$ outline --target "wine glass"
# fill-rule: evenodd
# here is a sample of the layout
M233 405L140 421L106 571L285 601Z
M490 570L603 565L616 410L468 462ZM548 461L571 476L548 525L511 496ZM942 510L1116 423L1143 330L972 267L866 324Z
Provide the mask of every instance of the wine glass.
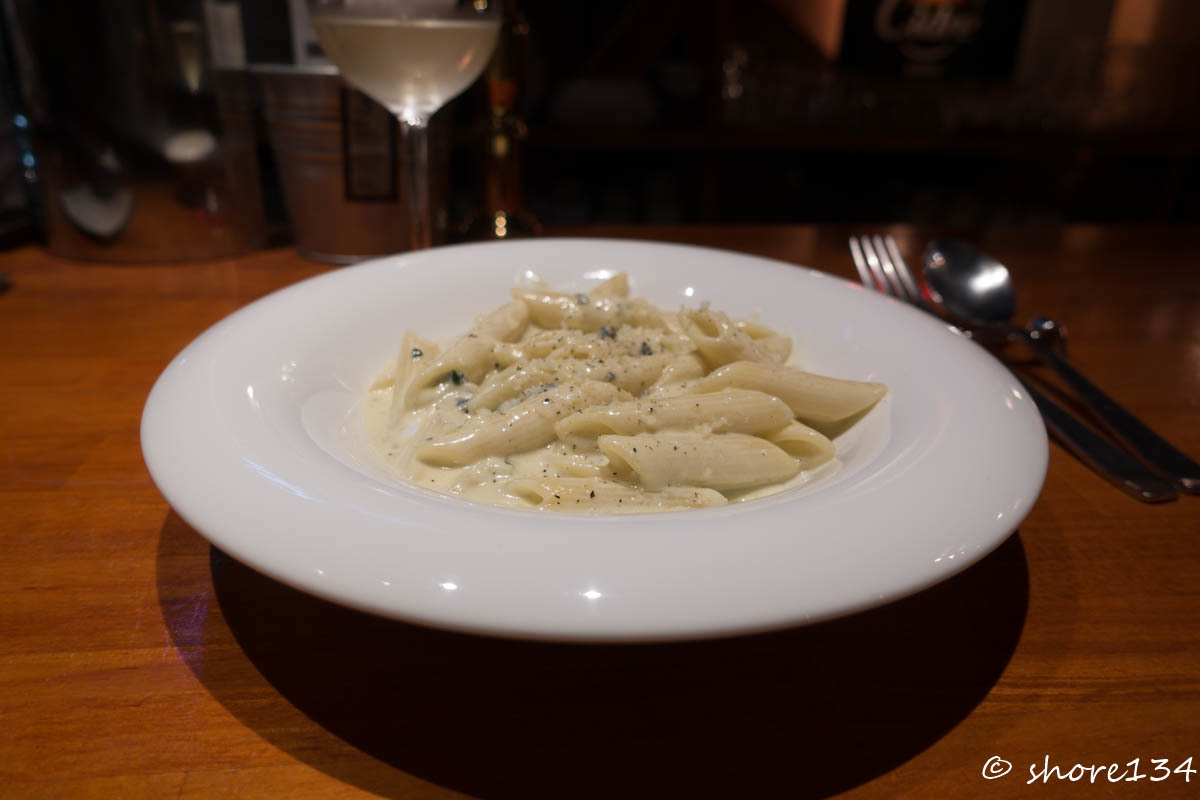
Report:
M428 122L433 113L468 87L481 74L497 42L501 18L499 0L308 0L314 30L326 54L338 67L344 79L389 109L400 123L408 161L408 185L413 249L428 248L432 243L432 221L430 204L428 150Z

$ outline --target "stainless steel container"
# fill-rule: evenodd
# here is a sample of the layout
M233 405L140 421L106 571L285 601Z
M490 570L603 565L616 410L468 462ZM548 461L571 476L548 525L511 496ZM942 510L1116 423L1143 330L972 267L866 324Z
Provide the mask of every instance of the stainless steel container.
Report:
M389 111L344 83L333 66L254 65L250 71L256 76L264 103L264 111L297 249L308 258L337 263L349 263L370 256L407 250L411 239L403 169L407 167L397 140L397 126ZM443 170L438 168L444 148L432 145L431 158L435 235L445 227L443 195Z

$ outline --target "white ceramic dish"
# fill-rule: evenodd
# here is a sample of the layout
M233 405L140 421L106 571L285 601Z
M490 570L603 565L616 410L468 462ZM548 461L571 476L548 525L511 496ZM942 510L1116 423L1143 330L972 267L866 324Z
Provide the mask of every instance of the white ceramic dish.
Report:
M1024 518L1040 491L1047 467L1047 441L1040 417L1011 374L980 348L914 309L811 269L710 249L609 240L547 239L442 248L378 260L299 283L245 307L198 337L165 370L147 400L142 422L143 453L156 484L182 517L224 551L267 575L335 602L390 617L448 629L529 638L589 641L669 640L733 634L819 621L885 603L949 577L992 551ZM813 371L887 383L891 394L841 443L843 468L815 485L742 504L669 514L590 517L506 509L469 503L402 484L377 468L363 444L356 409L365 388L408 328L436 338L462 331L476 314L502 303L517 277L530 268L560 286L619 270L630 272L634 293L668 309L706 300L736 316L761 311L761 320L796 337Z

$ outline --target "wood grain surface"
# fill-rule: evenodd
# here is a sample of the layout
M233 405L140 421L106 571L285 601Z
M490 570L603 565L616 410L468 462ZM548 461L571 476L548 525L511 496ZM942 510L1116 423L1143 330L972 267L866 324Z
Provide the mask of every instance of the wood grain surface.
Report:
M172 511L149 479L139 451L139 417L152 383L173 355L205 328L260 295L328 269L283 250L205 264L111 265L66 262L31 247L0 255L12 283L0 305L0 797L35 797L627 797L1127 797L1198 796L1200 776L1159 778L1151 758L1200 765L1200 496L1157 506L1139 505L1053 444L1046 489L1028 518L997 552L957 577L904 601L838 621L774 634L691 644L608 647L522 643L442 633L354 613L282 586L215 550ZM962 231L1009 264L1018 280L1020 316L1051 315L1070 329L1070 355L1095 381L1195 457L1200 452L1200 230L1075 228ZM615 228L557 231L698 243L769 256L853 277L843 229L799 227ZM1025 782L1046 756L1061 768L1140 761L1141 781ZM894 228L905 253L913 257L936 231ZM980 773L992 755L1013 763L1010 775L986 781Z

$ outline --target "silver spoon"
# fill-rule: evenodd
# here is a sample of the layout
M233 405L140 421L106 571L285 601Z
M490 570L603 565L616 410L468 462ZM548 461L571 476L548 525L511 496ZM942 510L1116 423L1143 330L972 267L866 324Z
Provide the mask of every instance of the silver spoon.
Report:
M1038 358L1055 370L1090 408L1108 431L1182 490L1200 495L1200 465L1171 445L1088 380L1045 342L1036 325L1026 330L1013 325L1009 322L1015 312L1015 294L1010 274L1003 264L988 256L966 242L955 239L937 239L927 247L922 257L926 280L942 304L951 314L976 325L989 326L1022 340Z

